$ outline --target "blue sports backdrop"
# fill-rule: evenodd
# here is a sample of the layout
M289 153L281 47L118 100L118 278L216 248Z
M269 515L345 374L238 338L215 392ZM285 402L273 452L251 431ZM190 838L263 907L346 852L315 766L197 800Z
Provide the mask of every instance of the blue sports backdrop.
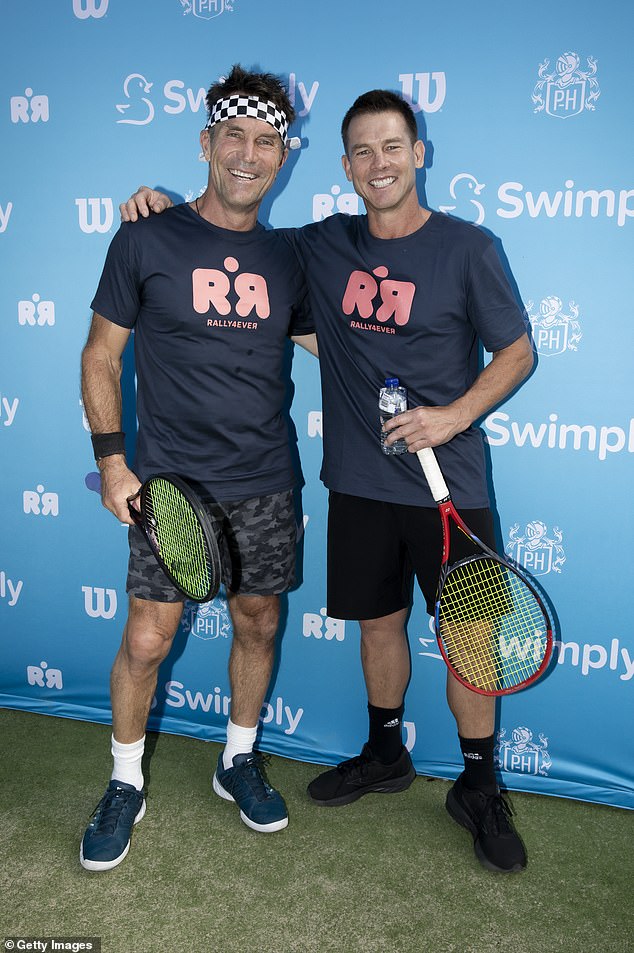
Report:
M286 75L299 117L293 131L302 138L263 210L265 221L278 226L299 225L339 211L353 214L360 210L340 165L339 121L358 93L376 87L394 88L413 102L428 150L420 191L430 206L475 222L497 236L532 325L538 369L520 391L483 421L495 481L501 545L542 582L557 609L559 650L550 675L534 688L506 699L499 706L497 754L507 787L634 808L632 718L634 655L628 588L632 569L631 478L634 430L631 413L634 187L632 180L631 10L616 0L529 4L363 0L345 4L258 0L71 0L44 3L3 4L0 217L2 347L0 357L0 623L0 706L108 723L108 675L125 617L126 531L101 507L79 388L79 358L89 325L89 306L118 217L117 204L142 182L164 188L183 201L200 193L207 174L197 155L206 87L235 61ZM316 364L303 351L294 357L292 411L304 476L303 584L288 597L279 667L263 712L263 748L294 758L330 763L358 752L366 732L365 699L358 656L358 626L325 616L325 492L318 479L321 451L320 389ZM188 606L171 655L162 668L150 727L221 741L227 712L230 623L222 597L203 607ZM461 769L456 734L444 700L444 668L419 596L409 626L413 671L406 707L407 741L419 773L454 778ZM126 430L133 435L133 369L126 361Z

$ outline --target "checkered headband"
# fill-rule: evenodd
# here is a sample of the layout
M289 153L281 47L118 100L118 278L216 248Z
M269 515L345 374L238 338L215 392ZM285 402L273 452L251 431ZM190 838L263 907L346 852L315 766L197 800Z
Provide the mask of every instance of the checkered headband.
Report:
M219 100L213 105L206 128L209 128L219 122L238 117L252 117L263 121L271 125L279 133L283 144L287 144L288 121L286 116L273 102L264 100L254 96L247 97L236 95Z

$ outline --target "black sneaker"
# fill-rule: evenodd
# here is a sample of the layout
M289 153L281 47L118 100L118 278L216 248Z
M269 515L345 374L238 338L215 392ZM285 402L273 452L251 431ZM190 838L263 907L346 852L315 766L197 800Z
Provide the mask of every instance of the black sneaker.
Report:
M446 809L454 820L472 833L474 840L474 850L482 865L489 870L506 873L523 871L527 865L527 858L524 846L511 820L512 810L499 791L494 795L486 795L482 791L465 788L462 774L456 781L448 793L446 800Z
M321 774L308 785L307 791L312 801L320 806L340 806L353 802L368 793L396 793L407 789L415 778L416 773L407 749L403 747L399 758L391 764L385 764L376 759L371 749L365 744L360 755L342 762L334 768Z

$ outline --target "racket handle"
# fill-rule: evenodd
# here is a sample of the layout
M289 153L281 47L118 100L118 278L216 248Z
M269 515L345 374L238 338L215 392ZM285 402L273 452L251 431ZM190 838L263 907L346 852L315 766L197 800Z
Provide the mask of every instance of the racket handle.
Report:
M449 498L450 495L447 486L432 448L424 448L416 452L418 457L431 491L433 498L437 504Z

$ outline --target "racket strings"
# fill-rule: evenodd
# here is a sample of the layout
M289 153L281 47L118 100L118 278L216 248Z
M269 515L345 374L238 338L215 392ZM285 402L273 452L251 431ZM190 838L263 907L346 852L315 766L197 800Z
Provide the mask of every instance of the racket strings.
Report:
M161 559L180 586L194 599L203 599L210 590L214 581L214 571L204 532L199 519L190 503L178 488L168 481L156 479L151 484L146 497L146 510L147 520Z
M490 692L510 689L527 681L539 670L547 650L547 624L539 601L523 580L511 569L487 557L480 557L457 566L449 572L441 593L438 608L438 631L450 664L461 678L474 687Z

